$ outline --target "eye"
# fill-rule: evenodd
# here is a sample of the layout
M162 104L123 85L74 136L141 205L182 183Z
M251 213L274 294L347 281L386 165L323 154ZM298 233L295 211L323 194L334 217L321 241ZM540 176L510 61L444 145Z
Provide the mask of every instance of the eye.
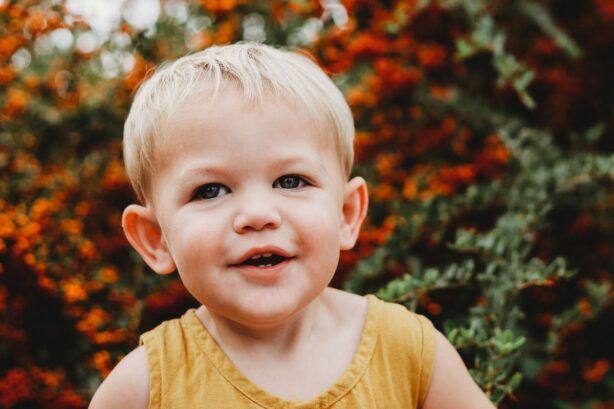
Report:
M230 193L230 190L225 186L221 184L217 183L211 183L200 186L195 192L194 199L209 200Z
M295 175L286 175L277 179L274 184L273 187L285 189L297 189L305 186L307 183L305 179L299 176Z

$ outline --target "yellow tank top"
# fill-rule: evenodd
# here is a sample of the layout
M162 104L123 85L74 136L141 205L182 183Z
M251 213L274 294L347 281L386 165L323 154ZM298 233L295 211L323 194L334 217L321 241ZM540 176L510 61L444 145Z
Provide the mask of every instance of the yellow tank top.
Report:
M198 408L230 409L241 408L306 408L396 408L409 409L421 407L428 391L435 351L435 330L428 319L409 311L402 306L381 301L373 296L368 296L368 309L362 335L351 365L329 390L309 401L295 402L284 400L265 391L248 380L233 364L207 331L196 315L194 310L188 310L181 318L164 322L154 329L142 335L140 343L145 345L148 361L150 388L149 408L193 409Z

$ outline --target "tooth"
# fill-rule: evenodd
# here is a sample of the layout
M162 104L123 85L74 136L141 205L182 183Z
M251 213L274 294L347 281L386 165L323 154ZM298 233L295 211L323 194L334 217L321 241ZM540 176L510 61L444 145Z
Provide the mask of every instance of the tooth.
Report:
M266 257L270 257L274 254L270 253L265 253L261 256Z
M264 265L264 267L270 267L273 265L271 264L268 264Z
M255 260L258 259L259 259L263 256L261 254L257 255L256 255L250 258Z

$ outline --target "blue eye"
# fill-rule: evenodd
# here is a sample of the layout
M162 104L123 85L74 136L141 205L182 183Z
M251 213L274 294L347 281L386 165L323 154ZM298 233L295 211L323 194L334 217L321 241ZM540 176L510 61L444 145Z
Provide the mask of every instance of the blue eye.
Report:
M273 186L284 189L297 189L305 186L307 182L302 177L294 175L286 175L281 177L276 180Z
M196 191L194 195L194 199L201 199L206 200L213 199L218 197L229 193L231 191L227 187L221 184L217 183L210 183L199 187Z

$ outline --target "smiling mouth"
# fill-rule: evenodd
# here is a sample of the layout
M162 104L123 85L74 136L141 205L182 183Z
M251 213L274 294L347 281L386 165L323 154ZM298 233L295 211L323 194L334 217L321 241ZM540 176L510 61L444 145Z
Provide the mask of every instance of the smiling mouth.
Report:
M267 253L263 254L259 254L252 257L236 265L238 266L242 266L246 265L250 266L261 267L261 268L270 267L274 266L288 259L288 258L283 256L271 253Z

